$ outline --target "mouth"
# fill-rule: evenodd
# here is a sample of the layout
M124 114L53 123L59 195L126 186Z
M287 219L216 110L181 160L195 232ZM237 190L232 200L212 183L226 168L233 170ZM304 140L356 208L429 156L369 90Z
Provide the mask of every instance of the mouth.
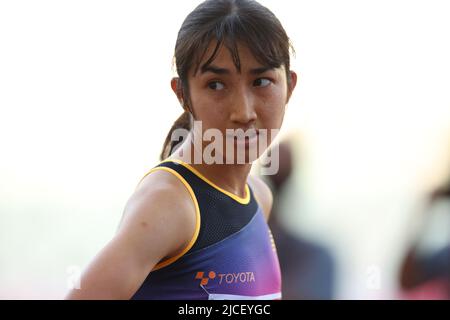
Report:
M237 145L248 147L251 145L256 145L259 135L259 131L256 129L252 129L247 131L246 130L245 134L235 134L227 135L227 139L233 139L234 143Z

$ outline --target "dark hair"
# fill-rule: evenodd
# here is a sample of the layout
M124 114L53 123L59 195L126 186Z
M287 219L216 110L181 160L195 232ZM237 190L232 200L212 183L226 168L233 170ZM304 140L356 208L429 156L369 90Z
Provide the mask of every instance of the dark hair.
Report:
M223 45L229 50L236 68L240 71L240 60L238 50L238 43L242 43L248 47L258 62L265 66L277 68L285 66L288 83L290 79L289 73L290 63L290 52L294 50L286 33L277 17L267 8L253 0L206 0L194 9L185 19L179 31L175 47L174 61L179 79L178 93L183 97L185 112L176 120L167 136L160 156L162 160L169 156L179 142L170 140L172 133L175 129L182 128L190 130L192 121L188 82L188 72L194 67L194 74L198 71L211 41L216 40L217 44L212 54L202 67L208 66L217 56L219 48Z

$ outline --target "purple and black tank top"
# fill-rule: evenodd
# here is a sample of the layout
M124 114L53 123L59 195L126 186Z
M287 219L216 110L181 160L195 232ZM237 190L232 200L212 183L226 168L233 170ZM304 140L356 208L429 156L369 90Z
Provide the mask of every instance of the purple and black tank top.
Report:
M255 199L250 187L246 184L246 197L242 198L228 192L215 185L186 163L174 159L164 161L150 171L147 175L156 170L162 170L172 173L183 183L190 193L196 207L196 231L189 245L177 256L156 265L131 299L181 300L208 300L224 299L228 300L257 299L281 299L281 277L279 263L273 238L262 211Z

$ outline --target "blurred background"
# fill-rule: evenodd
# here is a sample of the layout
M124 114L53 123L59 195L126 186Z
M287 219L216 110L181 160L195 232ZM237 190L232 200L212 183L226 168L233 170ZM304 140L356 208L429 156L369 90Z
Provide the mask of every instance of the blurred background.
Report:
M450 200L446 192L450 179L450 6L446 0L399 1L264 0L260 2L272 10L282 22L297 51L291 67L300 75L297 88L289 104L280 140L284 144L282 177L266 177L276 196L272 225L277 234L281 258L287 247L294 253L286 279L296 279L284 295L288 298L355 299L449 299ZM0 299L61 299L84 267L115 233L125 204L140 178L157 163L160 149L171 124L182 112L170 88L173 50L178 30L185 17L201 1L0 1Z

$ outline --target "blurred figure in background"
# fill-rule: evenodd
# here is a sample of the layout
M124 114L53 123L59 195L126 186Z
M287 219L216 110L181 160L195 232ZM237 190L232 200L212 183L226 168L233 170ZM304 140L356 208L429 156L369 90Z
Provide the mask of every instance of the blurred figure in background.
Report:
M400 284L403 291L402 298L409 299L450 299L450 178L445 186L434 191L429 197L425 212L425 223L420 235L412 245L405 256L400 272Z
M333 295L334 271L334 263L332 257L326 249L301 236L294 234L283 226L279 219L280 213L279 199L281 194L286 191L287 186L286 181L292 177L292 173L295 169L294 165L292 149L290 142L286 141L279 144L279 171L274 175L269 175L264 177L273 191L273 202L272 213L269 220L269 224L274 238L278 253L282 276L282 293L283 299L291 300L304 299L332 299ZM292 208L294 214L299 214L295 208Z

